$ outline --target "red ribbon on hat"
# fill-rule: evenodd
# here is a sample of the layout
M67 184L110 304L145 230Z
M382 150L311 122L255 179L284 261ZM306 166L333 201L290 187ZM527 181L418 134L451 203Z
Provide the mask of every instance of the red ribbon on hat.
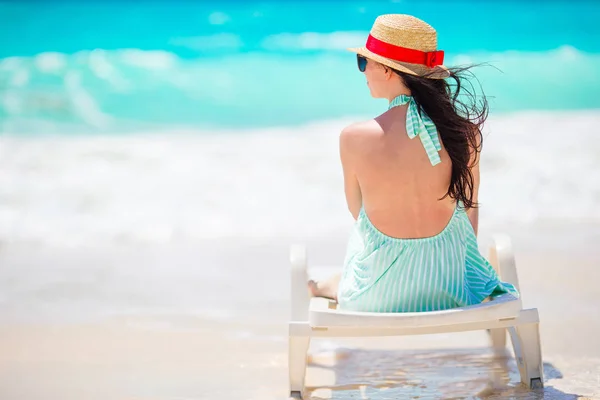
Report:
M429 52L425 52L418 50L403 47L384 42L370 35L369 35L365 47L372 52L383 57L397 61L424 65L430 68L443 64L444 54L443 50Z

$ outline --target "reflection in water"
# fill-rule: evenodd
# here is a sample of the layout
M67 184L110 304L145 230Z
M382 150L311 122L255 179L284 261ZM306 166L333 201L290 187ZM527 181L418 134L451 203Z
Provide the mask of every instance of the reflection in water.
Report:
M319 353L310 357L308 386L312 384L310 370L316 368L329 370L335 374L334 381L307 387L305 397L309 399L444 399L484 398L489 399L574 399L578 398L549 387L542 391L532 391L521 385L518 370L513 357L505 358L494 357L492 353L485 349L453 350L422 350L416 351L344 349L339 349L332 353ZM546 379L555 379L563 377L551 364L544 364Z

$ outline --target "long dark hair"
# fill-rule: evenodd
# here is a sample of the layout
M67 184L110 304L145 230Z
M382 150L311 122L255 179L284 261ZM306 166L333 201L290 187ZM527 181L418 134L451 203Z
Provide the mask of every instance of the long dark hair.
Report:
M402 79L414 98L420 112L425 112L435 124L452 163L451 181L447 192L442 198L449 196L457 201L461 201L466 209L477 207L477 203L473 200L474 179L471 169L478 160L482 145L482 139L481 129L488 115L488 104L483 92L477 94L472 81L466 77L468 72L474 79L474 75L469 71L470 67L448 69L449 76L445 79L434 79L416 76L394 70Z

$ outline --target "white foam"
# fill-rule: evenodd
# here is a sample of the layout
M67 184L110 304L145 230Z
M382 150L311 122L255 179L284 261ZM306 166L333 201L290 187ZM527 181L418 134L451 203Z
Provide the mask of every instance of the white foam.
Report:
M284 33L268 36L262 42L262 47L268 50L295 50L299 49L308 50L342 50L351 47L361 46L369 32L358 31L339 31L330 33L305 32L301 33Z
M11 56L13 57L8 57L1 59L0 60L0 71L13 71L20 68L25 60L25 58L23 57Z
M349 120L300 127L240 132L171 132L163 134L141 135L25 137L3 136L0 140L0 240L69 245L88 243L168 243L192 242L200 238L239 237L316 237L343 232L351 226L352 220L346 209L338 153L338 132ZM600 124L600 112L551 113L540 112L490 118L486 131L480 199L482 222L523 223L542 221L600 221L600 138L597 128Z
M89 55L89 66L92 73L101 79L109 83L111 87L123 91L130 87L130 85L125 78L124 79L114 66L108 59L108 55L106 51L101 49L94 49Z
M163 70L171 68L178 62L178 57L172 53L160 50L155 50L151 51L135 49L126 49L118 51L122 61L127 64L137 67L154 70Z
M486 139L486 151L482 166L484 177L481 187L481 201L487 216L493 219L526 222L533 222L546 219L572 221L600 221L600 172L600 139L598 132L600 113L530 112L501 118L494 118L490 121L489 134Z
M56 52L46 52L40 54L36 56L34 62L36 66L41 72L48 73L60 73L65 67L67 63L66 55Z
M208 22L212 25L221 25L225 24L231 20L230 16L227 13L215 11L210 14L208 18Z
M22 111L22 101L20 97L17 92L8 90L3 93L1 100L1 104L8 114L16 114Z
M81 83L81 74L77 71L71 71L65 75L64 80L68 95L71 101L72 107L79 116L90 126L103 127L107 125L112 120L111 116L102 112L98 106L94 98L84 87Z
M170 44L195 50L200 50L219 49L223 48L233 50L239 49L244 45L239 35L228 33L221 33L219 34L203 36L189 37L174 38L170 40Z
M15 87L20 87L24 86L28 83L30 76L29 72L27 70L21 69L22 70L17 70L12 76L9 81L9 85Z

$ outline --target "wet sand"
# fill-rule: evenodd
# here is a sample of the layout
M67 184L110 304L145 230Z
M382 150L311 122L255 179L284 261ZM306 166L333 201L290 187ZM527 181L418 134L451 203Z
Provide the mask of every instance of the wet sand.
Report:
M0 258L0 400L74 399L287 399L287 337L288 287L287 238L269 242L237 241L234 253L230 243L214 242L192 248L98 249L42 249L32 253L16 247L3 248ZM520 386L514 359L494 360L488 350L486 332L476 332L394 338L315 340L311 345L311 364L308 371L306 399L494 398L555 399L600 398L600 304L597 299L600 251L589 244L597 239L594 228L588 241L533 243L515 232L518 268L525 307L539 307L546 383L544 392L531 392ZM342 237L336 241L313 240L309 245L313 263L333 266L344 251Z

